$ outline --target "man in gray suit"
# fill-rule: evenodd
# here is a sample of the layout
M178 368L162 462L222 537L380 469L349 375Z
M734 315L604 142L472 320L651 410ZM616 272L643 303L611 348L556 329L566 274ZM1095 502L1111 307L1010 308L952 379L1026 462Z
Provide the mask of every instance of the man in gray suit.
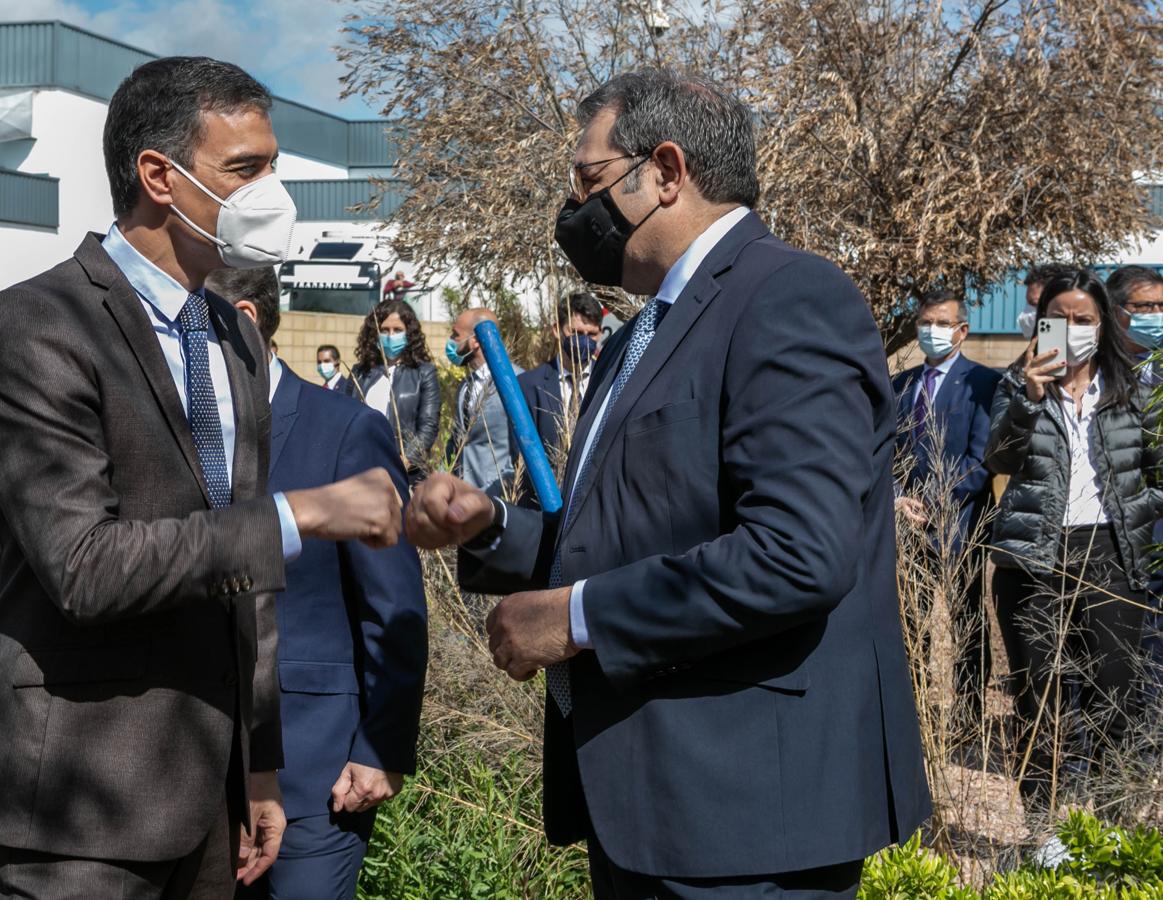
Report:
M482 320L497 323L496 316L488 309L474 308L463 311L454 322L451 335L446 345L446 357L455 365L466 366L468 373L457 389L452 433L448 445L447 454L455 473L465 481L492 496L500 496L512 484L514 469L510 443L509 421L482 350L473 330ZM515 372L520 373L524 370L514 366Z
M382 468L317 489L266 496L270 422L266 350L252 325L201 284L218 267L269 265L285 253L295 209L272 171L277 151L266 90L236 66L202 58L167 58L142 65L119 87L110 104L103 142L116 219L107 236L88 235L70 260L0 294L5 326L0 332L0 736L0 897L127 898L231 897L235 878L253 882L276 858L285 822L274 773L282 764L272 593L284 588L284 566L309 538L394 544L399 528L399 499Z

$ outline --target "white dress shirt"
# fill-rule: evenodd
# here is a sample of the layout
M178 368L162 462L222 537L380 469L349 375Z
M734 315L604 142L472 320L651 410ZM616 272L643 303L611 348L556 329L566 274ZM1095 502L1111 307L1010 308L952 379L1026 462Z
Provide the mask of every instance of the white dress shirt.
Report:
M1109 517L1102 504L1103 487L1093 461L1096 445L1093 439L1097 409L1102 392L1102 380L1100 371L1088 386L1082 397L1080 414L1073 398L1065 391L1060 391L1060 404L1066 424L1070 445L1070 468L1066 506L1063 525L1068 528L1109 522Z
M574 377L572 371L560 356L557 365L559 382L560 396L562 403L563 421L570 421L567 417L573 412L574 394L573 385ZM593 363L589 362L578 375L578 382L577 401L579 405L586 392Z
M391 394L396 366L388 366L385 374L375 382L367 392L366 404L390 418Z
M669 305L675 303L703 261L728 232L751 212L747 207L738 207L723 215L697 237L667 273L656 295L658 300ZM583 602L585 579L573 584L569 605L571 634L573 642L580 648L592 648L585 619ZM596 428L591 427L584 443L580 459L584 462L590 451ZM593 421L594 425L601 421L609 400L608 391ZM576 488L582 468L580 464L569 494ZM564 515L570 499L567 495Z
M913 407L915 407L924 383L924 377L930 369L935 369L937 373L935 379L932 393L929 398L930 408L934 402L950 370L960 356L960 350L957 350L946 359L936 366L930 366L926 361L923 365L921 375L916 380L913 393Z
M325 387L329 390L333 391L337 389L342 378L342 374L337 366L335 373L325 383Z
M150 321L171 374L184 412L188 415L188 402L185 383L185 360L182 347L179 315L190 294L182 285L147 259L125 239L117 226L112 224L102 246L136 292ZM228 374L220 343L211 318L208 333L208 362L221 425L228 480L232 483L236 430L234 410ZM280 518L284 558L288 560L296 558L301 551L301 539L289 504L281 492L273 495Z

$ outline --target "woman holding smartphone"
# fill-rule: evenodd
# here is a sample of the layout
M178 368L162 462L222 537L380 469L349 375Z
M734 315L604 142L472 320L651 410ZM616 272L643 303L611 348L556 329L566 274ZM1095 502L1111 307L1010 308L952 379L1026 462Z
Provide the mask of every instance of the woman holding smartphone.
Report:
M1136 378L1113 307L1100 278L1083 268L1048 281L1038 303L1038 319L1065 320L1065 346L1036 349L1037 337L1001 380L992 405L991 433L984 463L994 472L1011 476L993 530L996 601L1011 667L1017 680L1016 713L1021 729L1019 760L1029 756L1020 787L1028 814L1043 811L1050 801L1063 746L1083 731L1089 739L1089 757L1100 764L1125 751L1136 704L1136 673L1152 526L1161 511L1157 417L1150 408L1149 392ZM1062 680L1063 671L1078 672L1081 683L1078 698L1085 727L1067 722L1070 711ZM1044 330L1061 332L1061 321L1049 323Z
M431 360L418 317L407 302L400 300L387 300L378 304L366 318L357 340L357 361L345 391L387 416L394 429L403 461L408 471L410 483L414 485L426 476L425 461L438 433L441 402L440 388L435 367Z

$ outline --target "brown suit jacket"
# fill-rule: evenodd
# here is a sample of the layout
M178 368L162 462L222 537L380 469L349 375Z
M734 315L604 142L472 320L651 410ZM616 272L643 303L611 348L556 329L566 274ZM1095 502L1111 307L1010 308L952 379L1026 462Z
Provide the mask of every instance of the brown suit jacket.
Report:
M265 493L269 448L268 367L259 334L219 297L207 297L229 374L237 427L233 475L233 506L213 511L182 405L155 334L136 293L91 233L70 260L0 295L0 844L73 857L158 861L186 855L205 836L226 797L235 820L245 821L245 773L282 766L273 663L274 627L267 594L285 587L281 536L276 505Z

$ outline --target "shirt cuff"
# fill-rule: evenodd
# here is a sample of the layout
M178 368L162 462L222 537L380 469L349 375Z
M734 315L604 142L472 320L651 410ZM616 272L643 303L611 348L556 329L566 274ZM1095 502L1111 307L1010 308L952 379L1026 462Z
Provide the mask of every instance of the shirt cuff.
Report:
M590 640L585 620L583 601L585 580L583 579L574 584L571 591L569 606L571 637L574 644L581 649L592 649L593 645Z
M284 561L290 562L298 558L302 550L302 542L296 522L290 505L283 492L276 492L273 497L279 515Z

